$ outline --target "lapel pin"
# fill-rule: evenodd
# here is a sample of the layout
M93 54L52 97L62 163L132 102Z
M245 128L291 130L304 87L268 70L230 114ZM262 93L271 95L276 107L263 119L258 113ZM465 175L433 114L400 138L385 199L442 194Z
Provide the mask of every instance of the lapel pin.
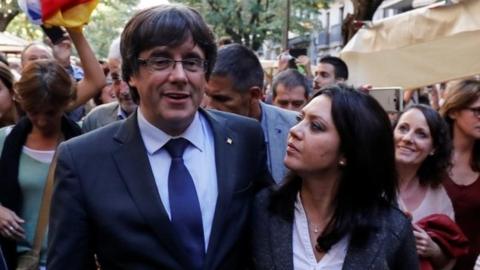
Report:
M230 138L227 138L226 142L229 144L232 144L233 142L234 141Z

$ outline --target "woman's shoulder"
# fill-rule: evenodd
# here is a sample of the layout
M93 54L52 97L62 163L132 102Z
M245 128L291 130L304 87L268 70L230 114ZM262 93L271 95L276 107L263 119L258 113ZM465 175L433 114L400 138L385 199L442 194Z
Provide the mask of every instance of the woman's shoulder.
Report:
M427 194L425 198L425 202L424 202L427 206L432 208L432 214L444 214L448 216L453 220L454 218L454 212L453 205L450 198L443 185L439 185L435 187L429 187Z
M411 229L411 221L409 217L401 210L395 206L391 206L381 212L381 218L383 222L383 228L387 234L391 234L396 237L400 237L404 233L406 229Z

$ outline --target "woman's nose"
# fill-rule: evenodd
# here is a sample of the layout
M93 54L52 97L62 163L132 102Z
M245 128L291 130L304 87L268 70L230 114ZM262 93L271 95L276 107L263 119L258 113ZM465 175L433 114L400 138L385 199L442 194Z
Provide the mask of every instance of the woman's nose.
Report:
M412 133L413 132L409 132L405 133L402 137L402 140L406 142L410 142L409 143L413 142Z
M291 136L297 139L300 139L302 136L301 128L302 128L301 126L302 122L300 122L298 123L290 129L289 133L290 135Z

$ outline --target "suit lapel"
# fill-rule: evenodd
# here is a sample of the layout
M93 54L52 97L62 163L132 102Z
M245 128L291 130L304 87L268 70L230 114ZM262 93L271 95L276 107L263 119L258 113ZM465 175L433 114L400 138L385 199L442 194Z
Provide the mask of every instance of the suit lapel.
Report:
M187 263L188 256L184 252L178 245L174 237L176 233L168 217L159 195L143 141L141 137L137 123L137 114L135 113L125 121L115 136L115 139L122 145L112 154L122 179L125 183L138 209L146 222L168 251L176 257L178 262Z
M272 215L270 218L270 244L272 255L272 257L275 267L274 269L280 270L281 269L293 269L293 239L292 224L281 217L277 215Z
M222 242L222 237L224 237L224 226L225 220L233 194L235 181L234 178L235 172L233 166L236 163L231 159L234 158L234 154L230 148L232 143L235 143L236 138L232 132L226 128L227 124L225 120L208 113L203 110L200 110L203 115L207 118L213 133L214 137L215 157L218 189L218 194L213 222L212 224L211 235L209 240L206 261L207 268L211 268L219 253L219 246Z

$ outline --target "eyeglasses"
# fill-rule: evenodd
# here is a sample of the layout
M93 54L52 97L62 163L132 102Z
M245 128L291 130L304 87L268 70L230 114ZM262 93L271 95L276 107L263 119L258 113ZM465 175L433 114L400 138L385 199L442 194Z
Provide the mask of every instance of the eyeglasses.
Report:
M181 63L184 70L191 73L204 72L207 68L207 61L203 59L197 58L189 58L181 60L174 60L169 58L159 57L152 57L147 59L138 58L139 64L145 65L153 71L171 71L175 67L176 63Z
M466 108L466 109L471 111L475 117L480 117L480 107L472 107L470 108Z

